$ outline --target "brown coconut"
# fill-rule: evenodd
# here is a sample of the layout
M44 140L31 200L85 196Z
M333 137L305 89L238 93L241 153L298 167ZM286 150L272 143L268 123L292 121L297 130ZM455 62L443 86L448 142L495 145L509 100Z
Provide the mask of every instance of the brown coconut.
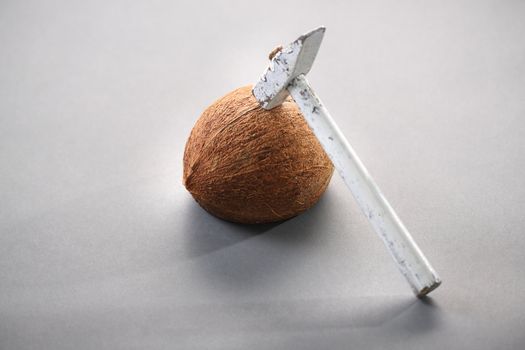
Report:
M316 203L325 190L331 178L333 167L331 162L307 124L296 105L291 99L287 99L282 105L269 111L262 109L252 94L250 85L233 91L215 102L205 110L194 126L185 147L183 181L184 185L202 207L214 215L230 221L244 223L266 223L288 219L306 210Z

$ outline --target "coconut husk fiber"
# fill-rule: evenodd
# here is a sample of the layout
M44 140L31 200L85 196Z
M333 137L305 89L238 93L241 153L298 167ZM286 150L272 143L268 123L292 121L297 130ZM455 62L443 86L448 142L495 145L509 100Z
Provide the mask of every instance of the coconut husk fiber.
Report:
M216 216L229 221L244 223L264 223L280 221L296 216L316 203L327 187L333 172L333 167L331 162L307 124L296 105L291 99L287 99L282 105L271 110L263 110L251 92L251 85L233 91L215 102L205 110L194 126L185 147L183 181L186 188L204 209Z

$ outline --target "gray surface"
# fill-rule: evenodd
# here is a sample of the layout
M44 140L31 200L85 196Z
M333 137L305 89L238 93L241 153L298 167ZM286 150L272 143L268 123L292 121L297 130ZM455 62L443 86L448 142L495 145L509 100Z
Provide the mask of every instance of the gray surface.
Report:
M298 2L266 1L258 5L242 1L213 4L172 1L117 2L99 1L1 1L0 6L0 349L256 349L341 349L345 348L392 349L525 349L524 208L525 132L525 3L519 1L425 2ZM445 282L426 302L417 301L339 179L335 177L322 201L308 213L279 225L247 228L215 219L199 208L181 185L183 149L187 135L200 112L215 99L238 86L255 82L265 67L267 53L281 41L285 42L322 23L329 29L309 79Z

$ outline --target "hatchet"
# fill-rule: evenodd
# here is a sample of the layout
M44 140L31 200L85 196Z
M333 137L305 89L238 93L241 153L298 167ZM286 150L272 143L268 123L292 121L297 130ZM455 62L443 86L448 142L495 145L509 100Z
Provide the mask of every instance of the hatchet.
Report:
M401 272L404 276L417 296L424 296L439 286L441 281L437 274L428 261L367 171L363 164L317 95L313 91L305 77L313 64L325 32L325 27L320 27L301 36L286 47L272 52L270 64L252 91L255 97L264 109L271 109L279 105L290 95L298 106L312 131L316 136L346 185L352 193L362 211L386 246Z

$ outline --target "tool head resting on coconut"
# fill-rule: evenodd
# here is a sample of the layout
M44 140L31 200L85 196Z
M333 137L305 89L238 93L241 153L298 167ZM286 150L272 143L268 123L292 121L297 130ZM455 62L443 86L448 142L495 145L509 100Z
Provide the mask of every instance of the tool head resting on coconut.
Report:
M271 59L270 64L259 81L252 90L253 94L263 108L268 110L278 106L284 101L289 94L287 88L294 78L302 74L306 75L309 71L315 59L325 32L325 27L322 26L303 35L283 49L277 52Z

